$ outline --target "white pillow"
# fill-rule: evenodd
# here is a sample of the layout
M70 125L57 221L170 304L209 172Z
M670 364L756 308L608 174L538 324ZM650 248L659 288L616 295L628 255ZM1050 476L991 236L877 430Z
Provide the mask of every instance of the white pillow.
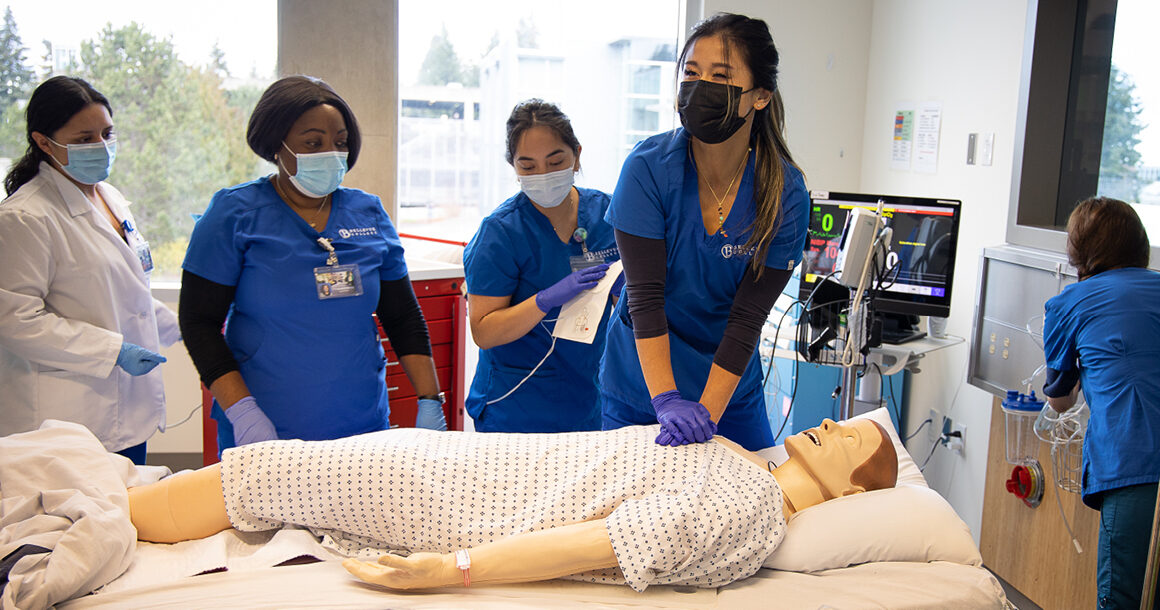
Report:
M925 486L903 484L894 488L851 495L821 503L794 514L789 521L786 534L780 546L763 564L766 568L790 571L811 572L877 561L900 561L919 562L944 561L973 566L981 565L982 559L968 528L951 507L938 493Z
M764 563L764 567L789 571L810 572L876 561L908 561L925 562L938 560L976 566L981 565L981 557L968 528L945 499L929 488L921 472L903 445L885 407L852 418L873 420L882 425L892 439L899 461L897 485L893 488L852 495L821 503L792 515L788 523L786 535L781 545ZM756 452L780 465L788 458L782 445Z

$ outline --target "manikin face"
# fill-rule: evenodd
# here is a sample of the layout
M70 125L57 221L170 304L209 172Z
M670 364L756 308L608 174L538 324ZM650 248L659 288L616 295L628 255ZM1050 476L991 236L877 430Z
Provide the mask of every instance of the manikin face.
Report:
M792 435L786 440L785 447L790 459L796 460L818 485L825 500L864 491L862 487L854 485L850 480L851 473L870 458L885 440L874 422L863 419L837 423L825 418L820 426Z

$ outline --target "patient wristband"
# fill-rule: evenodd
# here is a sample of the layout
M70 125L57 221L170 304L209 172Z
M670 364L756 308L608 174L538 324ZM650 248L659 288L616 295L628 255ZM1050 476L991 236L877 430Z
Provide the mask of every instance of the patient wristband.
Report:
M463 549L455 551L456 567L462 571L464 586L467 587L470 585L470 579L469 570L471 562L468 550Z

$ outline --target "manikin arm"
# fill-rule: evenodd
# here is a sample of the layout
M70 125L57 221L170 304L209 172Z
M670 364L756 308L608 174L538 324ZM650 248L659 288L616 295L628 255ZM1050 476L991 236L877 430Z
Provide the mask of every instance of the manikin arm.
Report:
M191 472L179 474L151 484L129 489L130 518L138 533L138 539L150 542L171 543L207 537L231 527L226 512L220 477L220 465L214 465Z
M618 565L603 519L517 535L470 549L470 582L497 584L540 581ZM458 585L464 583L463 574L457 567L454 553L416 553L406 557L384 555L377 563L348 559L343 562L345 568L363 581L393 589L416 589Z

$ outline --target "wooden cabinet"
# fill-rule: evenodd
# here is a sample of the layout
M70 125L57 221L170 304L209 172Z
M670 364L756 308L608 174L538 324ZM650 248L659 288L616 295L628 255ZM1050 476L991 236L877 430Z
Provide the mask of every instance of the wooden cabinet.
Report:
M433 357L440 386L446 397L444 412L449 429L462 430L465 422L465 380L466 300L461 291L463 280L462 270L444 270L437 273L429 271L420 274L412 273L413 288L428 325ZM416 393L384 334L380 328L380 336L386 356L386 377L390 407L390 422L392 427L414 427L417 409ZM203 387L202 391L203 463L209 465L218 462L217 425L210 415L213 396Z

